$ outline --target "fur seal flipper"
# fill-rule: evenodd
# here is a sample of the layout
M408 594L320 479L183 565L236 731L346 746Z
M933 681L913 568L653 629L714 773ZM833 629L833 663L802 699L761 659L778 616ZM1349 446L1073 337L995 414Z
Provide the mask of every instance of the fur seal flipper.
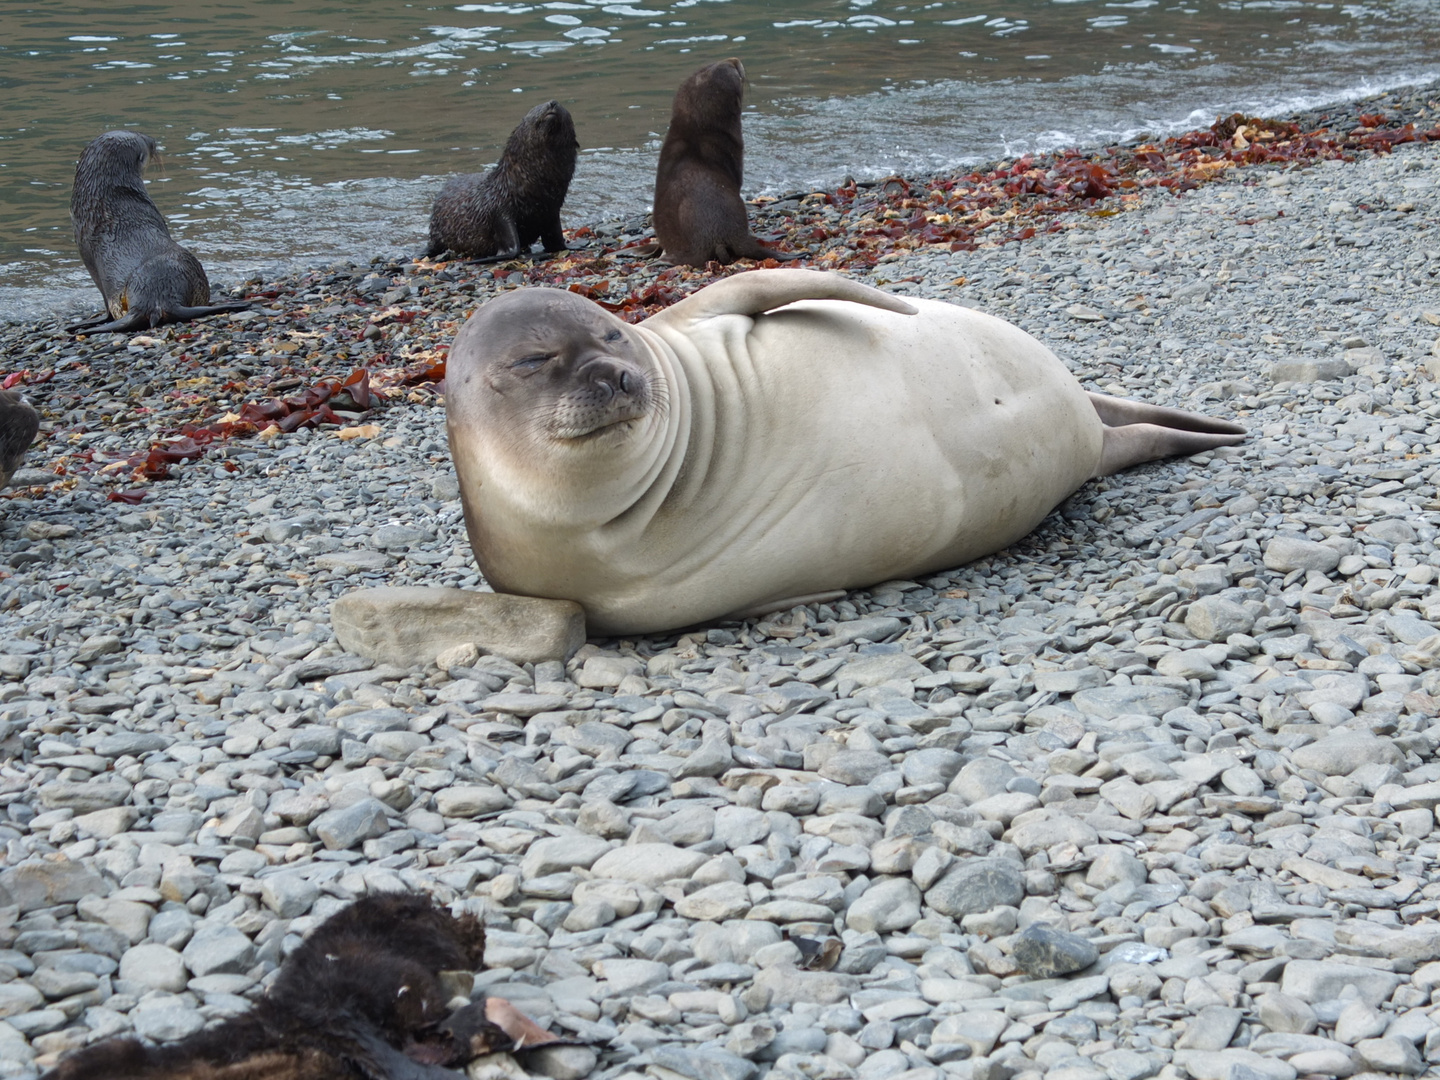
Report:
M584 606L591 633L614 635L668 630L826 593L951 568L1003 548L1029 533L1054 507L1101 470L1243 439L1236 425L1089 395L1051 350L1013 324L958 305L894 296L832 274L801 270L758 270L726 278L634 326L574 293L558 289L517 289L490 300L463 326L450 352L446 421L472 547L487 581L499 591L574 600Z
M144 188L143 171L158 149L153 138L134 131L110 131L89 143L77 162L70 211L81 259L104 297L107 312L68 327L67 332L93 333L142 330L165 324L250 308L247 302L210 303L210 286L203 268L195 255L172 239L164 219Z
M527 251L538 238L547 252L567 250L559 215L577 162L578 145L572 115L561 105L552 99L531 109L512 132L496 165L486 174L465 174L449 178L437 196L430 216L428 258L450 251L462 257L507 259Z
M744 152L741 113L745 73L740 59L731 58L701 67L680 85L673 100L671 118L657 164L653 217L655 235L667 262L703 267L710 261L729 263L740 258L789 260L799 256L769 248L751 233L746 209L741 197Z

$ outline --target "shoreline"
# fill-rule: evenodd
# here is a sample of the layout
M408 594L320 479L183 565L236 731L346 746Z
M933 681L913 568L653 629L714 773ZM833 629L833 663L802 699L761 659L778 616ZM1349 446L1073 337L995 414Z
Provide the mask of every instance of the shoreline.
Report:
M587 642L570 662L519 666L489 656L450 671L372 666L334 643L328 604L365 584L477 586L431 375L476 290L432 265L406 273L323 269L297 279L280 312L105 341L0 332L25 363L56 374L29 390L53 431L26 463L67 472L6 495L0 522L0 841L5 847L0 914L0 1076L29 1078L66 1049L118 1031L174 1039L245 1006L307 929L356 895L419 888L482 914L492 937L477 986L596 1046L556 1054L550 1076L630 1080L652 1066L690 1079L1134 1080L1433 1071L1440 1058L1440 829L1440 496L1435 434L1440 411L1440 145L1300 167L1237 168L1181 197L1143 191L1128 209L1014 243L885 251L860 276L895 291L982 306L1052 345L1090 389L1241 419L1247 443L1090 482L1016 546L953 571L852 592L842 601L680 634ZM334 409L343 425L170 448L151 461L152 444L278 396ZM571 279L609 296L697 286L707 275L649 267L620 278L617 260ZM136 506L106 501L163 466ZM554 260L487 281L564 273ZM368 358L371 379L338 388ZM367 416L366 392L390 396Z
M1367 102L1403 101L1434 94L1437 83L1406 85L1347 101L1342 100L1284 116L1264 114L1271 119L1290 119L1308 130L1321 126L1327 119L1338 118L1348 131ZM90 282L86 279L83 290L72 303L81 304L70 311L61 311L38 318L28 318L17 315L0 317L0 327L45 326L52 318L71 321L90 311L85 305L95 303ZM268 281L296 280L334 263L333 258L302 264L289 260L254 270L244 281L254 281L258 276ZM1042 161L1066 154L1091 155L1118 148L1133 147L1149 135L1114 143L1082 143L1072 147L1026 155ZM930 174L900 174L914 183L963 175L970 171L986 172L1002 159L997 158L961 168ZM571 230L614 226L623 221L635 221L649 212L623 217L602 217L598 220L576 219ZM379 257L389 265L399 265L411 260L407 251L392 251ZM761 205L811 194L808 190L783 196L765 195L755 197ZM215 293L235 291L234 279L224 276ZM865 186L872 186L884 177L865 182ZM416 246L423 246L423 240L417 232Z
M259 309L228 320L201 320L135 335L77 339L58 331L61 319L0 327L0 349L24 375L16 385L52 378L54 371L27 359L38 354L70 361L165 343L177 377L199 373L209 356L230 355L218 373L231 393L206 403L202 394L177 395L187 406L163 410L170 426L144 425L149 439L97 468L89 461L58 460L67 476L120 473L123 460L138 484L165 477L177 453L194 459L214 442L260 431L273 423L311 422L339 386L366 367L375 392L363 406L343 394L333 424L359 423L385 401L413 394L443 378L443 358L463 312L494 289L526 283L568 287L633 321L662 309L712 279L708 272L627 257L624 249L654 237L646 216L581 225L566 231L577 251L492 265L377 256L368 264L333 264L213 293L217 301L246 297ZM825 192L799 193L749 204L754 231L791 252L804 251L798 266L861 273L936 243L964 252L1074 226L1080 215L1123 213L1140 193L1158 184L1178 195L1211 181L1231 166L1242 172L1269 161L1310 165L1329 158L1383 150L1394 141L1393 131L1412 123L1419 138L1440 138L1440 84L1397 90L1276 122L1235 145L1233 125L1167 139L1139 160L1140 143L1022 158L936 177L887 180ZM44 350L31 338L37 331L60 345ZM131 487L117 493L133 505L143 488ZM763 263L723 267L722 277ZM310 347L317 332L332 355ZM312 325L316 315L334 315L335 322ZM1362 118L1384 121L1379 129L1361 124Z

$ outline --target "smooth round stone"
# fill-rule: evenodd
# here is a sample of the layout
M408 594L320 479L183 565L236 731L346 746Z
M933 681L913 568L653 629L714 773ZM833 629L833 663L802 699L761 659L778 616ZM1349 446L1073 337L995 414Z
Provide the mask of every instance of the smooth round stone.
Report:
M861 896L852 903L846 913L846 923L851 930L884 934L899 930L907 929L921 918L921 892L909 878L896 877L880 880L871 884Z
M1027 974L1040 979L1057 978L1083 969L1096 962L1099 955L1097 947L1090 941L1075 934L1035 922L1013 937L1011 952L1012 958Z
M996 858L984 858L963 861L955 865L925 893L925 902L937 911L953 918L984 911L1000 905L1018 906L1024 895L1024 882L1020 866L1008 860Z
M1263 558L1266 568L1282 573L1287 573L1297 570L1314 571L1326 574L1337 568L1341 559L1339 551L1322 543L1301 538L1278 535L1265 546Z
M184 990L190 977L181 954L172 948L157 944L141 944L131 948L122 955L119 968L119 976L122 980L137 983L150 989L177 993Z
M766 789L762 797L761 807L765 810L801 815L813 812L819 804L821 795L814 787L791 784L783 784Z
M862 786L874 781L877 777L891 769L891 762L885 754L869 750L853 750L845 749L833 754L819 769L820 776L838 783L853 786Z
M904 758L901 769L905 784L913 786L932 784L949 785L965 763L964 757L956 751L938 747L933 747L910 752Z
M1213 595L1200 598L1190 604L1185 620L1185 627L1196 637L1206 641L1222 642L1234 634L1248 634L1255 624L1255 617L1240 605L1219 595Z
M161 999L141 1003L130 1014L136 1033L142 1037L159 1042L167 1042L182 1039L200 1030L205 1024L204 1018L198 1011L172 999Z
M1261 1023L1272 1032L1283 1033L1309 1034L1317 1030L1318 1020L1315 1011L1306 1001L1292 995L1279 992L1272 992L1260 996L1256 1001L1257 1012Z

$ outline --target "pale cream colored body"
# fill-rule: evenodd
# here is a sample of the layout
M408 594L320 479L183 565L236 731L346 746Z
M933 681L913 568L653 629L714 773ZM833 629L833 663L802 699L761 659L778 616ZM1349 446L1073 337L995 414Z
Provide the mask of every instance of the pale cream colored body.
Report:
M479 422L471 390L456 382L457 364L484 345L461 334L451 355L450 432L473 545L486 577L497 590L578 600L593 634L637 633L686 626L744 610L951 567L1003 548L1022 537L1098 469L1105 429L1089 397L1059 359L1032 336L1001 320L959 306L914 299L914 315L867 305L879 302L905 307L897 298L865 289L880 301L806 300L754 316L726 308L724 287L767 273L846 281L802 271L769 271L731 278L634 327L626 327L646 356L656 399L644 416L575 445L542 443L504 423Z

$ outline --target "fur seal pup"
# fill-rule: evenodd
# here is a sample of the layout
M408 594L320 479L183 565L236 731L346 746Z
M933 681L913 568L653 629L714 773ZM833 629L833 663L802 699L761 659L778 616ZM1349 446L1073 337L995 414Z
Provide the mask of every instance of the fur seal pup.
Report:
M702 67L682 83L674 96L670 123L658 158L652 219L656 237L666 261L703 268L709 260L727 264L741 258L790 260L798 256L769 248L751 233L746 209L740 195L744 154L741 113L745 73L740 59L731 58Z
M103 295L108 312L66 328L71 332L92 333L139 330L214 314L249 309L249 302L210 303L210 284L197 257L172 239L165 221L144 187L143 172L158 146L151 136L129 131L109 131L89 143L77 162L70 212L81 259Z
M22 462L26 452L33 442L39 427L39 414L25 399L21 394L13 390L0 390L0 489L8 486L11 478Z
M457 175L447 180L433 204L426 257L433 257L447 251L470 258L511 257L528 250L538 238L548 253L566 249L559 215L575 169L579 146L571 113L553 99L531 109L509 136L499 161L489 172Z
M964 307L891 295L833 273L773 268L726 277L635 326L568 290L537 288L510 291L482 305L456 336L448 367L447 426L472 548L487 579L496 590L578 601L594 634L632 634L682 627L725 616L786 608L843 590L957 566L1018 541L1085 481L1149 460L1240 442L1245 430L1220 419L1087 393L1050 349L1012 324Z
M518 1050L563 1042L499 999L471 1003L446 1016L449 997L440 973L479 970L483 962L484 929L475 915L452 917L423 896L389 894L360 899L321 924L283 963L273 985L252 1010L174 1043L152 1047L129 1037L107 1040L65 1056L44 1080L465 1080L458 1068L484 1053Z

